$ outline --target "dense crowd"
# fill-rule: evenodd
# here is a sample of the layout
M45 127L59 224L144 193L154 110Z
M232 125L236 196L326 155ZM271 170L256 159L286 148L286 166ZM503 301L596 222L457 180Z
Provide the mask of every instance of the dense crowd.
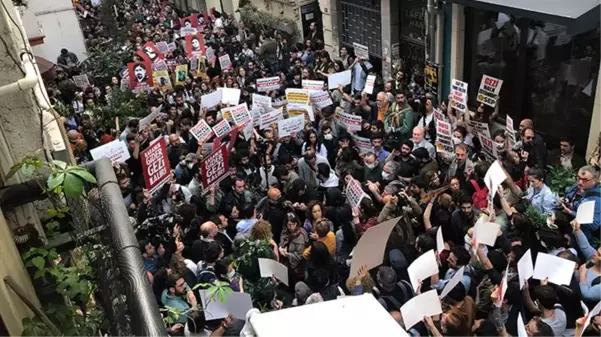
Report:
M601 301L600 193L598 160L588 164L576 152L570 139L561 139L561 147L550 152L530 119L521 121L514 135L511 128L488 132L488 107L480 107L474 116L457 110L453 95L441 101L425 88L423 79L397 71L391 81L384 81L367 59L355 56L351 48L341 47L337 56L326 52L320 29L315 22L303 44L278 29L259 29L257 24L238 21L231 12L185 13L164 3L150 0L121 2L115 6L116 23L131 34L123 47L132 56L110 83L96 83L93 77L87 87L77 87L73 78L82 74L77 57L65 49L57 61L61 69L55 83L46 84L54 104L71 111L64 119L72 149L80 161L92 160L95 149L120 140L127 146L128 160L114 163L123 198L135 226L148 277L172 335L214 336L239 334L243 321L231 318L210 319L202 290L220 287L251 294L254 307L269 311L336 299L340 296L371 293L411 336L561 336L600 335L601 322L598 309L587 322L585 315ZM95 108L110 102L112 93L132 90L150 106L145 115L156 115L150 122L136 117L118 121L114 130L100 123ZM352 265L359 252L353 250L370 229L397 218L385 245L383 261L379 266ZM306 83L322 83L316 94L325 93L326 105L307 101L302 128L284 136L278 121L293 118L294 106L286 100L289 89L306 89ZM148 189L141 152L162 138L166 141L170 178L155 190ZM192 130L203 121L212 128L229 119L224 110L245 102L253 125L231 125L236 131L229 140L213 135L199 140ZM407 302L432 290L446 293L440 300L442 312L409 326L401 309ZM83 1L78 5L82 28L89 46L112 40L97 8ZM203 188L203 162L216 148L212 143L226 140L228 175L213 185ZM577 171L577 183L567 191L553 191L546 183L547 165L563 166ZM286 265L289 280L261 276L258 258L269 258ZM202 103L210 94L239 88L240 98L210 106ZM415 278L413 261L430 258L431 251L437 271ZM591 201L594 207L587 223L578 222L579 206ZM351 80L331 88L332 76L350 70ZM262 126L263 116L282 108L282 117ZM277 76L276 88L261 90L261 80ZM451 125L451 134L444 143L438 125ZM486 151L481 135L492 140L492 155ZM535 223L531 210L547 219L543 225ZM561 268L555 257L573 268ZM457 273L462 273L459 282L451 282ZM483 236L494 228L492 240ZM269 103L258 104L258 94ZM502 177L494 184L490 177Z

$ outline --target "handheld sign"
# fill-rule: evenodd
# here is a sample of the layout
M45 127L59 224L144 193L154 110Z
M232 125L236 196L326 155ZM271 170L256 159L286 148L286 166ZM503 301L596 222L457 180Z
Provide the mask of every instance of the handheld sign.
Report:
M160 137L146 148L140 155L146 187L150 192L152 194L169 181L171 174L170 163L168 158L165 138Z

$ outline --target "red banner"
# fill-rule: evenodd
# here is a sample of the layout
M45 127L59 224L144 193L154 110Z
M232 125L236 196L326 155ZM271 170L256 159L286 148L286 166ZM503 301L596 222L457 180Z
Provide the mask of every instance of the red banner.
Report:
M204 159L200 164L200 171L202 179L202 186L205 191L211 186L218 183L230 174L229 170L228 155L228 149L225 143L219 147L219 148Z
M141 158L146 188L150 191L151 195L161 187L170 179L171 173L170 164L167 153L166 140L162 137L153 143L140 154Z

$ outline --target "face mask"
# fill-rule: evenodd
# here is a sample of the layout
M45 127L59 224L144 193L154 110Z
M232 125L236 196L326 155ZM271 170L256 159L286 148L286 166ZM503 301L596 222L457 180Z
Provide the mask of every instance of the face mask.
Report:
M391 176L392 175L388 173L383 171L382 174L382 178L385 180L390 180Z
M194 165L194 163L189 163L186 165L188 169L192 169Z
M331 134L325 134L324 137L325 140L331 140L333 139L333 135Z
M454 145L457 145L462 143L462 140L460 138L456 137L453 136L452 139Z
M495 142L495 147L496 145L497 150L503 150L505 147L505 143L503 142Z
M375 166L375 162L374 164L366 164L368 163L365 164L367 168L371 170L371 169L375 168L376 164Z
M236 271L234 270L231 271L227 273L227 278L229 279L233 279L236 274Z

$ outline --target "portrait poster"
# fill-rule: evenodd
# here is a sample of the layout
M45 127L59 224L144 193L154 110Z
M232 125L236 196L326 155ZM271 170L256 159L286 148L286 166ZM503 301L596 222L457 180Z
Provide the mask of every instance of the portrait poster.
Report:
M186 64L182 64L184 65L180 65L176 66L174 74L175 75L175 79L174 83L176 86L179 85L184 85L187 77L188 69L188 65Z
M160 71L155 71L153 72L153 76L155 81L155 85L162 91L164 91L172 89L172 85L168 70L158 70Z
M153 77L150 62L146 61L144 62L132 62L128 63L128 69L130 85L130 89L133 90L140 89L144 87L153 87Z
M142 47L137 53L142 59L147 61L151 64L163 59L164 58L163 53L162 54L154 43L149 41L145 44Z
M185 37L186 54L188 58L195 56L205 55L206 50L204 42L204 38L202 34L196 34L194 35L189 35Z

